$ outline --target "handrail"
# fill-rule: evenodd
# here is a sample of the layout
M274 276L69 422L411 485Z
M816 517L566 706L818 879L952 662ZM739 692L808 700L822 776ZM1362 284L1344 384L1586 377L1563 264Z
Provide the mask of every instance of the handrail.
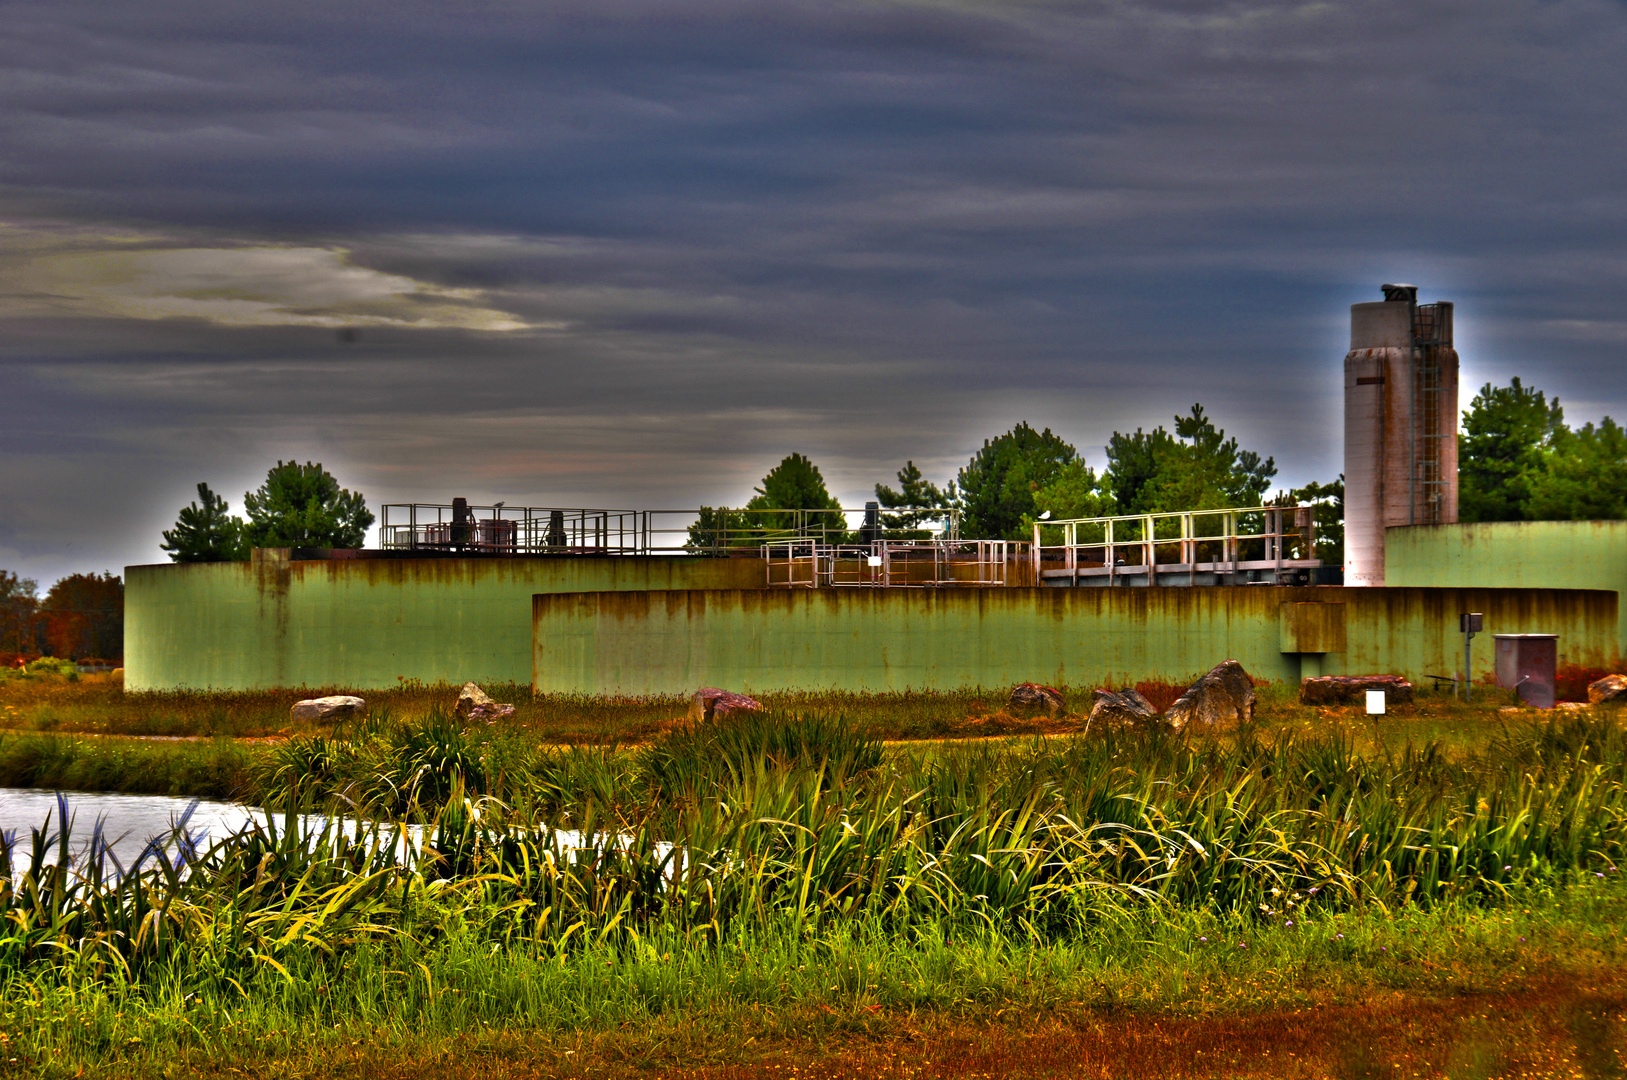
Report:
M1315 518L1310 506L1286 505L1152 513L1035 522L1031 552L1035 580L1105 578L1107 584L1117 584L1121 576L1146 576L1150 585L1160 574L1188 574L1188 584L1195 583L1197 574L1235 575L1244 571L1297 569L1321 566L1315 555ZM1047 537L1060 539L1060 543L1044 544Z
M837 545L860 539L896 538L900 532L913 537L958 538L959 511L943 511L934 529L884 531L876 523L875 510L845 508L826 510L754 510L722 508L636 510L632 509L509 506L503 503L469 504L390 503L379 508L378 547L389 550L443 551L474 554L715 555L757 553L764 544L805 541Z
M868 544L824 545L808 541L765 545L763 551L769 587L799 588L844 587L895 588L1002 587L1011 585L1011 564L1024 562L1026 543L1000 540L954 540L946 541L879 541Z

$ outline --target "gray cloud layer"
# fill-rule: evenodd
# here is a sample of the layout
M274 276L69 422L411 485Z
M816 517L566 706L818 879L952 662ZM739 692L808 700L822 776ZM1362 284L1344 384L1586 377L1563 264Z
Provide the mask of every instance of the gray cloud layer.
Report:
M236 503L275 458L318 457L374 501L466 495L542 505L681 505L736 500L786 451L809 452L848 501L912 457L942 479L987 438L1023 418L1060 430L1097 464L1110 431L1163 422L1196 399L1297 483L1339 471L1338 378L1348 304L1399 278L1456 302L1468 385L1517 374L1561 396L1573 418L1627 415L1623 118L1627 18L1618 2L898 4L596 3L575 5L146 4L8 4L0 63L0 563L41 577L157 559L156 536L204 478Z

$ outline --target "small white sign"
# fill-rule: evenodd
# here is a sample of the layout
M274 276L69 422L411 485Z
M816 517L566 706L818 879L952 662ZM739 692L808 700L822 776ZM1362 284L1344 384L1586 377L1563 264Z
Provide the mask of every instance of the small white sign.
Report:
M1366 695L1366 712L1370 715L1384 715L1386 710L1386 695L1384 690L1367 690Z
M880 567L882 564L882 557L875 555L868 556L868 565L871 567Z

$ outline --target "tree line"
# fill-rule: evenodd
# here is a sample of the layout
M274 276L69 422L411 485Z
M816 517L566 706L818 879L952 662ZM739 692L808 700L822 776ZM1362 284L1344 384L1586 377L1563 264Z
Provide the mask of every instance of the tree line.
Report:
M1466 410L1459 445L1459 512L1462 522L1627 519L1627 432L1610 417L1574 430L1567 426L1559 399L1548 400L1540 389L1524 386L1516 376L1507 387L1484 386Z
M882 482L874 486L883 536L908 540L931 535L922 527L958 513L963 538L1030 540L1037 521L1262 505L1278 470L1273 459L1247 449L1217 426L1201 404L1194 404L1187 415L1173 417L1173 427L1114 434L1106 446L1106 466L1099 474L1075 447L1047 428L1037 431L1025 421L989 440L944 485L928 480L912 459L896 473L897 487ZM689 535L692 547L715 546L727 537L748 546L754 532L798 527L827 536L840 535L847 526L816 465L801 454L791 454L770 472L743 509L705 507ZM1341 558L1342 542L1333 526L1343 520L1342 480L1281 493L1275 501L1315 503L1327 536L1319 547L1324 558Z
M175 562L212 562L248 560L252 548L300 547L361 548L367 529L375 520L361 493L344 489L320 463L279 462L268 471L266 481L255 491L245 493L246 520L229 513L229 504L201 481L197 486L199 499L181 510L174 529L163 531L161 547Z
M1100 473L1067 440L1024 422L984 442L963 467L939 485L910 460L896 473L896 484L875 484L882 535L904 539L930 536L926 526L958 513L963 538L1030 540L1036 522L1086 517L1295 504L1313 506L1317 524L1317 555L1329 566L1343 563L1344 477L1269 494L1278 470L1273 458L1243 447L1214 422L1200 402L1165 426L1111 434ZM1559 403L1516 379L1507 387L1484 386L1464 413L1460 452L1460 519L1474 521L1627 517L1627 435L1611 418L1571 431ZM199 500L184 508L161 546L176 562L244 560L252 547L360 547L374 518L360 493L346 490L318 463L278 462L259 489L245 494L246 519L233 516L226 502L200 482ZM690 547L751 546L766 532L851 539L849 524L813 461L794 452L769 471L744 507L703 507L689 531Z
M1343 564L1344 477L1267 495L1278 470L1273 459L1243 448L1196 404L1169 427L1112 433L1099 474L1065 439L1024 422L984 442L967 463L941 485L927 478L912 459L896 472L896 485L875 484L884 536L922 539L952 511L960 515L961 536L979 539L1031 539L1036 521L1279 504L1313 505L1318 527L1317 555L1328 565ZM1572 430L1558 401L1514 378L1506 388L1485 384L1464 412L1459 443L1460 521L1627 519L1627 431L1610 417ZM164 531L161 547L175 562L244 561L253 547L360 548L374 519L361 493L347 490L319 464L278 461L259 488L244 495L245 517L237 517L207 483L198 483L198 499L180 511L175 527ZM0 569L0 657L8 664L31 655L117 660L123 652L123 581L113 573L69 575L40 597L37 582ZM843 535L849 525L814 462L795 452L771 469L744 508L704 507L689 533L692 547L751 542L750 534L796 527L828 536Z
M41 599L36 581L0 569L0 659L8 668L28 658L49 655L67 659L118 662L123 654L124 586L119 575L78 573L59 579Z
M885 536L924 539L927 525L958 511L963 538L1031 540L1036 521L1266 505L1311 505L1317 526L1316 554L1327 566L1343 564L1344 476L1283 491L1266 498L1278 470L1273 459L1246 449L1213 422L1200 403L1168 427L1113 433L1105 448L1105 468L1098 474L1075 447L1047 429L1037 431L1025 422L989 440L942 486L926 478L912 459L897 472L897 486L875 485ZM1463 413L1460 442L1460 521L1470 521L1627 519L1627 432L1610 417L1573 430L1565 425L1561 404L1515 378L1508 387L1484 386ZM749 544L751 527L784 530L795 518L829 535L845 527L817 467L803 455L793 453L772 470L743 509L706 508L690 535L693 546L706 546L727 534Z

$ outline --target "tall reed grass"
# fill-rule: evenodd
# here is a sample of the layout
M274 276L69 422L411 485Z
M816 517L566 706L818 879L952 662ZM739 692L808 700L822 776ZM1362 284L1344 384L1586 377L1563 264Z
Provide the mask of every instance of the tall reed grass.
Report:
M95 822L81 851L61 819L0 843L0 998L41 1002L85 994L184 1018L194 998L218 1025L257 1002L298 998L309 1017L341 1015L356 1003L321 999L317 986L387 995L398 1018L418 1009L444 1014L448 962L544 977L550 963L580 966L583 957L667 956L638 968L651 990L719 952L842 940L1003 942L1042 951L1105 935L1152 912L1278 930L1343 911L1430 911L1617 873L1627 820L1627 739L1612 721L1584 717L1503 732L1482 754L1451 757L1434 744L1364 757L1344 738L1261 738L1246 729L1225 742L1119 732L1087 738L880 750L837 718L821 716L679 732L634 755L571 747L512 761L500 740L450 724L396 725L388 718L283 760L281 777L295 787L338 756L369 745L382 776L371 808L402 811L387 821L336 817L302 828L293 807L245 832L202 845L181 828L131 866L118 865ZM329 803L346 812L367 802L353 786ZM91 1011L112 1036L113 1013Z

